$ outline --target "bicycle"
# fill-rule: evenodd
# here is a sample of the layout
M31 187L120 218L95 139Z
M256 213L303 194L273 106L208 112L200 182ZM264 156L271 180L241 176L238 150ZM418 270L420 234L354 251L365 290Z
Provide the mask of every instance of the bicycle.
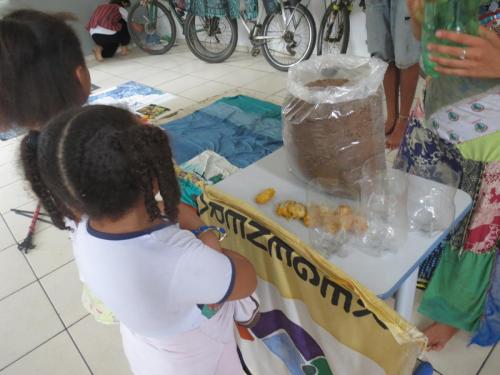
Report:
M176 40L177 30L175 20L179 23L184 34L184 27L186 18L186 14L183 2L171 0L164 0L161 2L158 0L140 0L131 7L127 21L131 37L135 44L144 51L150 54L157 55L163 54L172 48Z
M326 4L326 0L325 1L325 11L320 24L317 48L317 55L328 54L345 54L348 47L350 32L350 17L353 7L353 0L332 0L328 6ZM361 0L359 5L365 11L365 0Z
M264 21L260 23L263 16L263 7L259 6L258 16L253 20L249 20L244 10L240 10L239 14L252 46L252 55L255 56L262 52L269 64L278 70L285 71L290 67L310 57L316 44L316 28L314 19L307 7L301 4L301 0L269 0L263 3L266 14ZM185 33L188 46L195 56L208 63L218 63L226 60L234 53L238 39L238 31L236 19L232 18L224 18L197 15L196 9L188 9L188 14L185 25Z

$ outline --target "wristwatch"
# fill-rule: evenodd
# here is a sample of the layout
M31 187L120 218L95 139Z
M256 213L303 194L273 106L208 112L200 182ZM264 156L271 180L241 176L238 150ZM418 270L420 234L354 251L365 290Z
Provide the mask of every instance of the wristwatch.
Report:
M200 235L206 232L211 231L215 232L219 240L219 241L223 241L224 239L227 235L227 233L225 229L220 227L203 225L199 228L195 230L192 231L193 234L198 237Z

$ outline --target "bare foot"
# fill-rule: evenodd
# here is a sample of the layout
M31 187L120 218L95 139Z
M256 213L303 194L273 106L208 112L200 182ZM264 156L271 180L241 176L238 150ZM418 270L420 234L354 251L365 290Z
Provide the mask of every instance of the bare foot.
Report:
M127 56L129 53L129 51L127 47L125 46L121 46L120 49L120 55L123 56Z
M408 117L399 116L395 124L394 128L392 132L388 137L386 141L386 148L391 150L398 149L404 137L406 131L407 125Z
M104 49L100 46L95 46L93 49L94 55L96 60L100 62L102 62L104 60L102 54L102 50Z
M396 120L391 118L389 118L386 120L385 127L385 135L387 136L391 134L394 130L396 124Z
M457 328L447 325L441 323L435 322L426 329L425 328L424 333L428 337L428 342L427 351L439 351L443 349L449 341L456 333L458 330Z

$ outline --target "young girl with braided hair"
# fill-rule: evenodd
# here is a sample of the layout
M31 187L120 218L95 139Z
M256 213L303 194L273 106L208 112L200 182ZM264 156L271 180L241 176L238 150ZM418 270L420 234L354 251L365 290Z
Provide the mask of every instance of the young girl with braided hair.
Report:
M237 300L249 296L257 286L254 268L246 259L231 251L213 249L207 246L190 231L198 229L195 221L182 223L184 230L179 227L179 191L167 136L160 128L140 124L134 115L122 109L103 106L90 106L65 112L48 123L40 132L32 131L22 140L21 153L26 176L57 228L71 230L75 257L80 273L94 293L110 308L120 321L124 350L135 375L176 373L186 375L243 373L236 349L233 324ZM208 320L202 313L201 304L222 304L217 313ZM164 203L160 206L154 198L159 191Z
M87 100L90 93L90 77L81 48L80 42L74 31L65 21L74 19L68 14L49 14L34 10L22 9L13 11L0 19L0 130L6 130L13 125L34 130L40 130L48 120L65 110L82 106ZM113 324L117 321L110 310L98 300L84 283L82 298L85 309L90 312L99 323ZM179 204L181 224L193 222L201 223L194 209L184 204ZM206 232L200 238L213 248L220 245L214 233ZM45 209L52 212L52 206L47 204L52 199L43 199ZM70 212L60 212L65 216L71 217ZM60 227L62 218L55 224ZM39 192L42 196L46 194L45 190ZM186 202L189 197L183 196Z

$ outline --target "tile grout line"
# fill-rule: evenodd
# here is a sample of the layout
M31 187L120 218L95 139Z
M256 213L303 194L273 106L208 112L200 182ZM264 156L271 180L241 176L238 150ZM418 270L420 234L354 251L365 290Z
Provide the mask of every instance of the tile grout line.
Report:
M38 280L34 280L19 288L3 297L0 298L0 302L1 302L17 293L30 286L36 283L37 281Z
M9 249L9 248L18 244L16 239L7 222L4 217L2 213L0 213L0 217L9 233L14 242L13 244L9 245L2 249L0 249L0 252Z
M480 375L481 372L484 367L492 354L495 349L497 345L498 344L495 344L490 351L481 365L476 374L476 375Z
M80 356L84 362L89 371L91 375L95 375L94 374L89 364L85 358L83 354L78 346L69 329L67 329L65 330L70 338L74 346L78 352ZM72 325L70 325L70 327L79 322L91 314L87 314L85 317L79 320Z
M73 257L72 259L61 265L56 267L56 268L49 272L39 277L40 282L43 278L44 278L50 275L59 270L65 266L66 266L75 261L75 260ZM29 263L29 260L28 261Z
M0 373L6 369L19 361L42 346L46 344L51 340L55 338L62 333L66 331L65 329L61 329L63 330L59 331L55 334L44 341L16 359L8 364L2 368L0 368Z
M80 350L70 333L66 325L61 316L57 310L54 304L43 285L40 279L37 275L26 256L26 254L22 254L31 270L36 278L36 281L42 290L57 316L59 320L63 327L63 331L67 333L83 361L85 365L89 371L91 375L93 375L93 372L83 354Z
M67 326L67 330L69 333L69 329L73 327L80 322L91 315L90 313L86 313L84 316L78 319L74 322Z
M40 279L38 279L38 282L48 300L64 328L64 331L67 332L67 333L70 338L83 361L85 365L89 371L91 375L93 375L93 372L91 368L80 349L73 338L61 316L57 310L50 297L44 287Z

